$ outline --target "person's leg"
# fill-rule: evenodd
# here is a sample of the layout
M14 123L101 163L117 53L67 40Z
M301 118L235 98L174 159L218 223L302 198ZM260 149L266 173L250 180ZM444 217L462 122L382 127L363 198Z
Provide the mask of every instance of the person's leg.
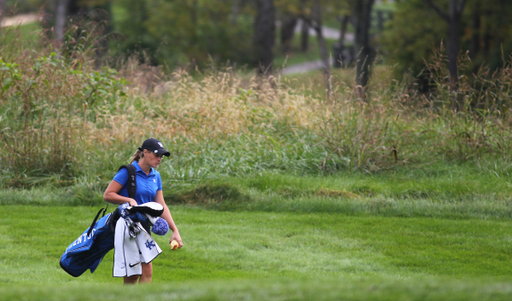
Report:
M124 284L136 284L139 279L140 276L138 275L133 275L135 276L125 277L124 278Z
M152 263L151 262L147 264L143 263L142 264L142 274L140 277L139 283L150 283L152 280L152 275L153 271L152 267Z

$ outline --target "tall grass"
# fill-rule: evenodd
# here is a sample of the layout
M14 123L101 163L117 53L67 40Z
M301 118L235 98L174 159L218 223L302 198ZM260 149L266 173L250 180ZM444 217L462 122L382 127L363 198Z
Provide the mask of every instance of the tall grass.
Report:
M452 110L449 104L454 95L444 83L442 59L430 68L436 71L437 92L426 97L416 93L403 84L389 80L389 72L368 88L369 102L363 103L355 97L353 86L340 78L332 79L336 89L330 103L294 80L280 76L264 78L237 73L230 69L210 70L192 76L182 69L166 76L160 69L146 66L130 60L120 65L117 71L106 67L98 69L92 56L90 36L85 34L84 41L74 55L67 50L66 55L60 55L53 46L43 47L36 52L15 43L1 45L3 55L0 62L1 105L0 122L0 167L3 171L0 182L2 186L24 187L48 182L63 186L102 187L119 165L126 163L133 151L147 137L159 137L172 152L172 158L161 168L170 182L191 183L221 175L236 176L270 171L300 174L329 174L341 171L362 171L371 173L394 169L398 166L415 166L437 162L473 162L487 172L508 173L510 168L493 167L493 162L499 161L501 166L510 166L508 154L511 150L510 113L506 108L512 105L506 92L512 82L509 64L493 75L482 72L470 83L463 82L457 96L465 105L459 110Z
M458 163L471 161L478 165L497 160L509 165L509 154L512 149L510 128L512 99L509 93L512 82L510 61L505 62L502 68L492 73L483 66L471 79L465 76L461 77L457 90L453 90L450 86L444 57L441 50L434 50L432 63L425 68L431 77L432 89L429 93L422 94L405 82L401 83L384 79L370 85L369 93L370 103L354 101L352 96L333 105L331 117L321 130L329 150L337 154L347 168L372 172L392 166L415 163L452 162ZM469 58L461 55L460 67L464 68Z

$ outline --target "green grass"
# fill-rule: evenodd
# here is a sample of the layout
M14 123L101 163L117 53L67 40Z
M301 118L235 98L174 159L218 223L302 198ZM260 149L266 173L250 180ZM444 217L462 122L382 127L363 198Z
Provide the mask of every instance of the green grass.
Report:
M1 32L0 39L2 45L11 44L18 46L18 51L33 49L38 49L41 37L43 30L38 23L28 23L30 24L12 26L8 27L1 28ZM2 59L6 60L10 59L10 56L15 54L6 52L2 55ZM21 55L18 52L17 55Z
M174 282L164 284L129 287L104 284L71 284L51 286L45 286L39 285L27 287L20 285L12 285L8 289L0 287L0 300L109 300L190 300L311 300L358 300L362 301L371 300L409 300L414 301L433 300L452 300L456 301L477 300L510 300L512 289L510 283L498 282L459 281L447 280L443 281L427 280L419 282L400 279L384 281L378 281L366 279L360 280L349 280L345 280L272 281L267 280L217 281L204 281Z
M512 200L509 193L510 187L510 175L508 169L496 169L491 166L475 166L471 164L435 164L414 168L397 168L372 174L340 172L329 175L311 175L296 173L274 173L263 171L250 174L230 174L210 172L204 172L205 176L192 179L174 179L168 169L172 162L165 159L159 169L163 177L164 195L169 204L196 205L214 210L229 211L239 211L319 213L324 212L361 216L428 217L437 218L509 220L512 216ZM74 186L61 188L46 186L40 186L29 189L0 189L0 205L75 206L103 206L102 195L110 179L95 184L85 181ZM191 167L188 171L193 174L201 170L204 166L199 165L197 170ZM236 163L232 166L236 171Z
M462 220L418 218L361 217L324 213L287 213L223 212L172 206L171 210L186 245L174 253L167 248L168 236L155 238L165 251L154 262L154 285L147 288L156 301L172 296L179 300L220 300L227 294L226 300L251 297L257 300L310 300L311 296L318 295L318 300L335 300L344 295L350 300L390 300L401 295L408 300L423 300L438 297L453 300L480 300L511 297L512 267L508 264L512 248L511 232L512 225L506 221ZM86 300L111 300L113 287L121 286L122 280L111 277L112 253L108 254L93 275L88 272L78 278L73 278L59 268L58 261L62 252L89 224L97 208L85 207L59 207L3 206L0 215L0 245L1 251L0 300ZM133 291L120 292L118 288L113 290L121 296L133 296ZM84 285L95 291L88 294L82 294ZM67 291L51 295L51 291Z
M24 43L13 38L13 46L5 42L3 82L13 81L16 85L5 88L4 106L11 108L2 114L2 171L0 178L0 300L116 300L120 299L179 300L510 300L512 296L511 237L512 200L510 196L509 117L468 111L454 112L441 106L449 98L437 97L434 103L425 103L400 91L400 83L393 83L386 66L377 66L368 91L369 103L353 103L353 70L344 69L333 72L333 98L330 104L319 99L323 85L321 71L294 77L277 77L275 86L222 71L198 79L177 72L157 93L138 93L136 76L127 97L121 97L122 84L110 72L94 73L86 61L76 71L57 56L48 56L48 49L31 58ZM167 246L168 236L155 238L165 251L155 261L154 284L140 287L122 287L122 280L112 278L112 253L108 254L96 272L73 278L60 269L57 261L64 250L89 224L103 202L101 194L119 166L125 163L143 137L159 136L172 153L159 167L166 197L186 246L173 253ZM287 65L312 59L299 55L289 58ZM94 81L101 92L94 95L84 89ZM124 71L129 76L142 67L137 65ZM391 146L398 148L396 160L390 154ZM283 57L276 59L276 66L285 62ZM313 36L310 47L317 49Z
M105 284L71 284L51 286L43 286L39 285L27 287L20 285L13 285L6 289L0 287L0 300L118 300L122 299L137 300L274 300L386 300L392 301L397 300L452 300L456 301L477 300L509 300L512 292L510 283L500 282L457 281L449 280L441 281L427 280L419 282L400 279L387 281L363 280L349 280L345 280L271 281L267 280L235 281L205 281L173 282L163 285L137 286L133 287L117 286Z

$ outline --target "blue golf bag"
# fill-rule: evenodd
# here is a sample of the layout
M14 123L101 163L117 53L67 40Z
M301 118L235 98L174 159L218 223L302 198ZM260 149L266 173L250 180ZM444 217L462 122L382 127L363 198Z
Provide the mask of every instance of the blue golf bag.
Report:
M115 225L120 216L119 210L116 209L113 213L105 215L108 205L107 207L100 209L89 228L84 231L74 242L69 245L63 254L60 259L60 265L62 269L72 276L77 277L81 275L88 269L93 273L107 253L114 248ZM134 166L130 164L121 166L119 169L126 168L129 174L128 183L128 192L130 197L133 198L136 192L136 171ZM103 217L98 220L101 213L103 213Z
M98 218L102 211L104 215L107 208L103 208L98 213L91 226L87 229L72 243L68 247L60 258L60 265L62 269L72 276L77 277L81 275L88 269L93 273L107 253L114 248L114 242L115 224L119 216L118 211L105 215L98 220Z

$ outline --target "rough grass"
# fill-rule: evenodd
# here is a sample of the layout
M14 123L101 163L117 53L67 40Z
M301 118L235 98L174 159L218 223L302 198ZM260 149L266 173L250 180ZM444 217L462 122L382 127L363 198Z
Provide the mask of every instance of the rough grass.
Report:
M462 165L448 165L442 164L429 166L413 170L406 168L376 173L371 176L360 173L351 174L341 173L328 176L322 175L306 175L271 173L264 173L247 176L220 176L212 178L198 179L194 182L186 181L175 182L171 181L164 183L164 197L168 204L209 209L219 211L292 212L306 213L323 212L360 216L421 217L462 219L505 220L512 218L512 201L510 197L508 176L485 172L470 164ZM79 205L100 207L105 205L102 197L107 181L103 186L85 184L59 188L43 186L29 189L8 189L0 190L0 205L74 206Z

